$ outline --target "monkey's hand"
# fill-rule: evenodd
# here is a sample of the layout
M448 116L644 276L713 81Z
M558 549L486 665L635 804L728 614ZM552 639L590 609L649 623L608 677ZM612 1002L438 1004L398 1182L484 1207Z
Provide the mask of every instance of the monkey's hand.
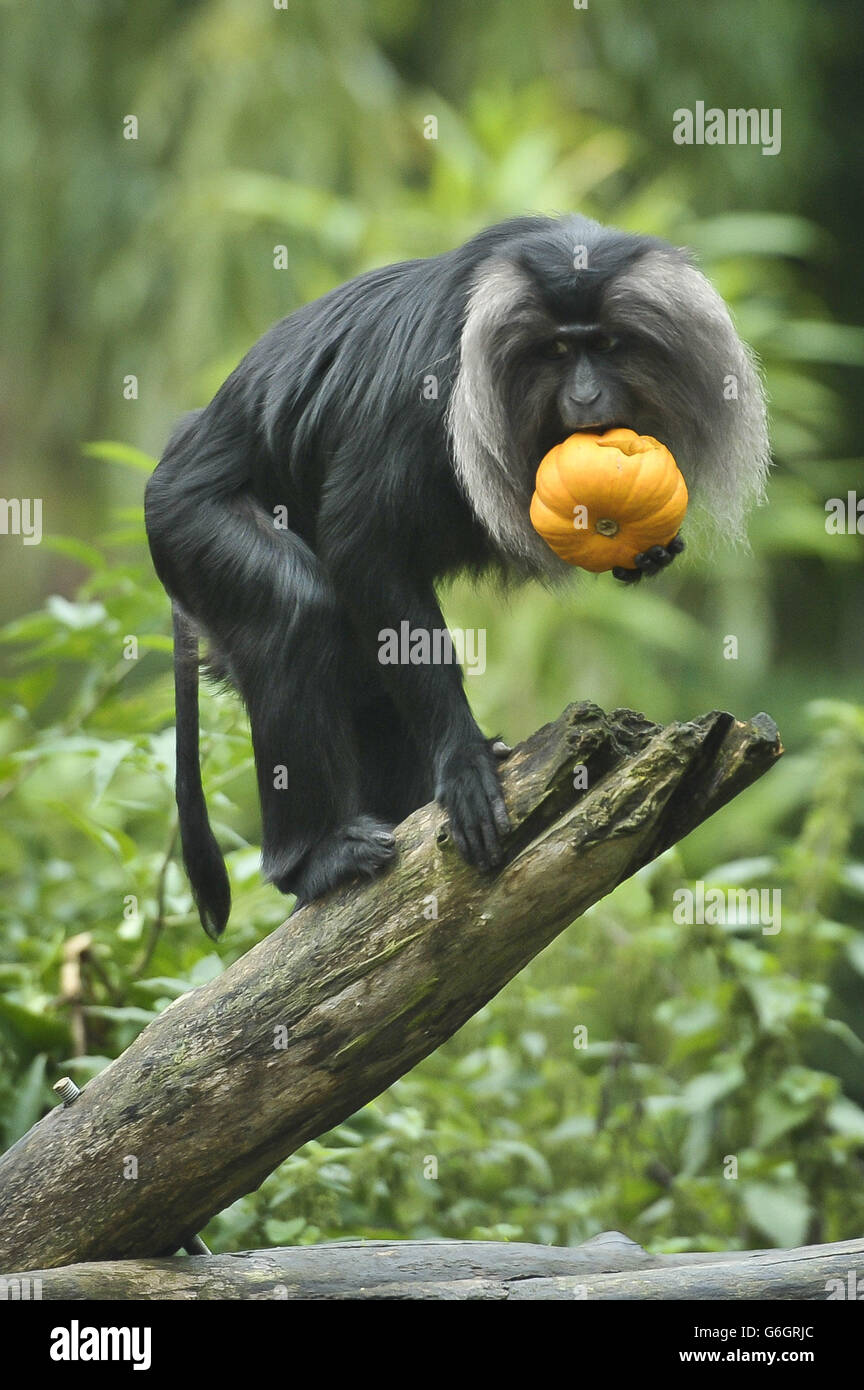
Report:
M640 581L643 576L653 576L672 563L676 555L680 554L685 549L685 542L679 533L664 547L658 545L636 555L634 569L618 566L612 569L613 577L626 584L632 584Z
M481 869L487 869L500 863L503 856L502 839L511 828L499 781L497 762L511 751L501 740L483 740L464 745L445 755L439 767L435 795L448 814L452 837L459 852L466 861Z

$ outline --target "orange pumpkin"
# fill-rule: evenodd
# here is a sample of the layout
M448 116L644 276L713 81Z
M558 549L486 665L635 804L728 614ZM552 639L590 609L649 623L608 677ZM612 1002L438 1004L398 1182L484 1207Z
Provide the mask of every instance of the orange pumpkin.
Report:
M530 511L532 525L555 553L567 562L595 573L618 567L634 568L635 555L655 545L666 545L678 533L689 499L685 482L670 452L652 436L641 436L628 429L613 429L602 434L576 433L549 451L539 466Z

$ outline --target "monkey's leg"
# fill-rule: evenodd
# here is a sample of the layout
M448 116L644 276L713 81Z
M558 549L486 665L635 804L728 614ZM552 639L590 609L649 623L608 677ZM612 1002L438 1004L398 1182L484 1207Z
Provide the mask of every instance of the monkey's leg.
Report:
M290 561L299 572L286 580L287 553L280 555L285 593L282 607L266 630L248 626L228 648L228 660L249 712L262 816L262 874L284 893L296 893L299 904L314 899L347 879L376 874L393 858L396 849L391 824L374 818L363 804L356 739L350 708L356 683L353 654L345 620L317 558L300 542L301 552Z
M434 770L428 757L390 696L382 689L377 695L361 697L355 710L354 721L360 766L361 794L364 808L396 825L414 810L432 800L434 796Z
M378 678L376 671L352 666L353 677L344 682L352 707L353 742L359 761L359 798L365 814L337 827L332 833L313 846L298 867L280 886L297 893L299 902L310 901L343 880L360 875L369 876L385 866L393 856L395 841L388 828L434 797L433 770L387 692L374 693Z
M385 867L396 853L392 825L369 814L363 800L351 701L355 685L351 645L338 607L322 575L315 590L293 614L284 636L284 658L261 686L244 693L251 720L263 820L262 873L284 893L296 893L299 904L313 900L347 879L373 875Z
M240 493L228 499L196 494L193 507L175 486L170 470L148 489L148 529L157 569L167 588L212 636L249 713L262 813L262 872L284 892L296 891L306 900L350 876L377 872L395 853L391 827L362 814L357 755L350 709L353 660L343 617L319 560L298 535L274 528L269 516L249 494Z
M501 862L504 838L510 827L499 779L497 754L475 722L465 695L460 667L449 661L415 664L410 661L378 662L379 677L434 772L434 794L447 811L454 843L465 859L485 870ZM376 660L382 631L399 632L405 623L408 631L432 634L447 630L431 584L411 577L385 536L362 536L357 512L349 518L338 517L335 499L329 499L330 512L319 517L319 540L329 576L354 627L359 647L369 662ZM390 564L386 569L369 557L383 554Z

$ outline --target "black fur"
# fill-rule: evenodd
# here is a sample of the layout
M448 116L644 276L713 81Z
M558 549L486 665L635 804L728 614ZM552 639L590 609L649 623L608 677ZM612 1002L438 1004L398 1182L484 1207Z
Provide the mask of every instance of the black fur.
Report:
M207 820L198 767L195 669L189 635L197 629L211 640L214 662L240 691L249 712L263 818L263 873L281 889L307 902L347 877L378 872L394 854L392 826L435 795L446 808L458 849L481 869L498 863L507 823L492 747L473 721L457 665L385 666L377 661L378 633L386 628L442 629L435 583L459 570L537 573L545 562L515 552L495 523L496 491L457 456L474 426L447 416L460 370L470 415L472 389L463 332L473 293L489 268L508 266L528 287L523 305L501 316L483 340L481 355L494 365L502 395L490 427L501 445L501 490L512 493L516 528L526 527L526 546L543 549L519 511L544 451L575 428L639 423L663 418L663 401L642 401L635 381L598 336L607 289L662 243L608 231L584 219L523 218L491 229L442 257L390 266L361 276L281 321L255 345L205 409L188 417L176 431L146 490L147 527L154 564L177 610L178 797L184 858L204 927L215 936L224 928L230 903L226 874ZM566 361L549 360L558 327L569 333ZM572 270L573 244L589 246L590 270ZM670 352L662 323L655 326L658 360ZM423 381L434 373L438 399L423 399ZM273 787L279 767L287 768L287 787ZM504 459L512 438L518 461Z

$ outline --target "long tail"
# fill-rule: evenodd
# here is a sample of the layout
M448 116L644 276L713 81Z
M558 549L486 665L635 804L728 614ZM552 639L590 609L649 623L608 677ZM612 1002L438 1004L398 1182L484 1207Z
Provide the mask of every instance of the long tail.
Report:
M222 934L229 916L231 901L230 885L224 861L209 822L200 771L198 697L198 639L196 631L177 604L172 602L176 720L176 794L183 859L201 922L206 933L215 940Z

